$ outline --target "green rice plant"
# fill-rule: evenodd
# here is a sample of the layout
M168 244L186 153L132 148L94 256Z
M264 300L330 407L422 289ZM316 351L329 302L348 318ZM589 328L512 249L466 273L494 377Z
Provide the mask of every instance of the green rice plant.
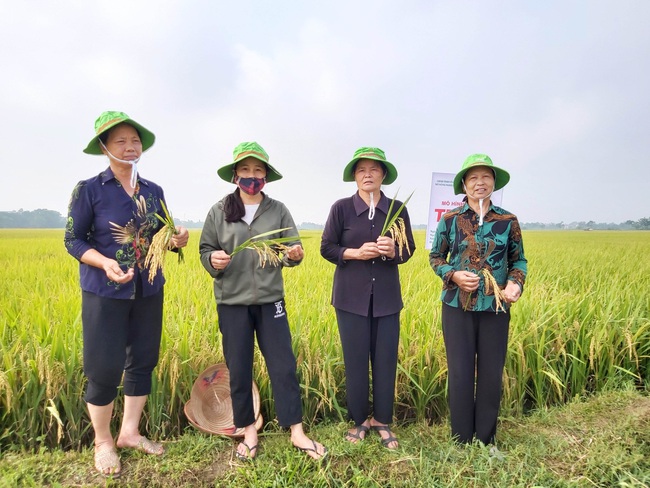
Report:
M398 365L396 395L396 418L403 421L417 419L432 422L439 421L447 415L446 386L447 367L440 318L440 303L441 283L439 279L431 279L432 271L428 265L428 254L419 251L424 249L423 235L416 232L416 244L419 248L409 262L398 267L400 274L404 307L400 315L400 342L398 352ZM420 265L408 267L412 260L420 260Z
M530 270L522 298L511 307L509 346L504 373L502 415L518 415L534 409L565 403L576 397L631 384L647 392L650 363L650 261L638 258L650 252L648 232L536 232L523 233ZM4 273L0 285L0 451L16 445L29 449L58 446L71 450L90 445L92 434L83 398L84 386L78 264L63 247L63 230L1 230L0 235L0 264ZM223 358L211 277L203 270L198 253L199 231L191 230L183 267L168 262L164 270L166 278L163 333L159 360L142 424L143 431L157 439L174 438L190 428L182 410L199 373ZM304 418L308 426L323 421L347 419L345 373L335 314L330 302L334 267L319 255L320 231L306 231L302 237L306 255L301 265L283 270L287 310L302 392ZM440 322L440 281L430 269L422 231L414 231L417 249L409 261L399 266L403 299L396 392L396 418L401 421L443 422L447 414L446 389L446 357ZM256 349L253 376L260 389L264 419L273 427L275 414L272 390L261 354ZM114 430L119 426L122 402L120 394L115 405Z
M287 312L292 334L292 343L297 362L299 379L303 388L303 408L305 419L346 418L345 401L345 375L335 314L330 302L331 290L334 267L320 256L318 249L320 242L320 231L306 231L302 233L305 240L305 256L300 266L285 270L284 277Z

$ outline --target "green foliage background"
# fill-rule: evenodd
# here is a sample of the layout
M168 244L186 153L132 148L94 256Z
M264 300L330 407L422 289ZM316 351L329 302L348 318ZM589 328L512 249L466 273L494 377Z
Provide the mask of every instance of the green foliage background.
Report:
M607 388L632 386L647 392L650 357L650 260L645 259L650 250L646 232L543 232L527 231L524 236L530 272L525 292L514 308L501 414L517 416L532 408L562 404L576 397ZM82 347L77 262L66 253L62 243L63 230L1 230L0 235L0 264L4 273L0 285L0 449L17 444L34 449L44 446L77 449L90 442L90 430L83 400ZM211 282L198 260L198 232L193 230L184 265L168 256L165 271L167 277L164 330L160 360L143 422L145 431L157 438L179 437L188 423L182 411L196 377L205 367L223 360ZM308 425L346 420L344 372L334 313L329 303L334 267L319 256L320 231L303 232L306 257L302 265L285 271L286 298L303 395L305 421ZM404 300L398 373L396 417L399 421L437 423L446 417L446 367L439 315L440 280L430 270L423 231L415 232L418 249L413 259L400 267ZM261 356L257 352L255 369L265 421L275 423L272 393Z

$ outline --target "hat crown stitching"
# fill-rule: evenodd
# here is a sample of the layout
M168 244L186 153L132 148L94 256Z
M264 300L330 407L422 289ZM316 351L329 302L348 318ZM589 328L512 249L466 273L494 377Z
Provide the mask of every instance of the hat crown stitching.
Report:
M364 153L357 155L357 159L362 159L360 158L368 157L372 156L381 158L381 160L385 160L385 157L383 157L373 152L367 152L369 153Z
M354 158L359 158L363 157L372 156L379 157L384 160L386 159L384 151L378 148L370 147L363 147L355 151Z
M268 161L268 157L266 154L253 150L249 150L237 153L236 152L235 160L236 162L248 156L257 156L261 158L266 162Z
M118 120L122 121L130 119L130 118L126 113L117 111L105 111L97 118L95 124L96 130L105 126L113 122Z
M116 125L123 122L128 119L115 118L117 119L112 119L96 129L96 134L98 135L102 133L105 129L114 125Z

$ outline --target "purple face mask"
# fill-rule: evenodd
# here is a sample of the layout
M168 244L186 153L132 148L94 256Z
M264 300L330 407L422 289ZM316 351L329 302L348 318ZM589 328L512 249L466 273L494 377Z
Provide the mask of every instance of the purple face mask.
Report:
M236 176L235 182L240 189L249 195L254 195L259 193L263 188L265 186L266 180L265 178L254 178L256 177L244 178Z

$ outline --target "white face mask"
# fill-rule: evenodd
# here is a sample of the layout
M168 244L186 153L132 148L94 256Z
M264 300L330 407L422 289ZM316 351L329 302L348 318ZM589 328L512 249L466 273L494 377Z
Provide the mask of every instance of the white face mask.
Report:
M134 160L123 160L116 157L111 153L100 139L98 139L100 144L106 151L110 157L119 162L129 164L131 165L131 173L130 184L132 188L136 188L137 182L137 164L141 158L139 157Z

